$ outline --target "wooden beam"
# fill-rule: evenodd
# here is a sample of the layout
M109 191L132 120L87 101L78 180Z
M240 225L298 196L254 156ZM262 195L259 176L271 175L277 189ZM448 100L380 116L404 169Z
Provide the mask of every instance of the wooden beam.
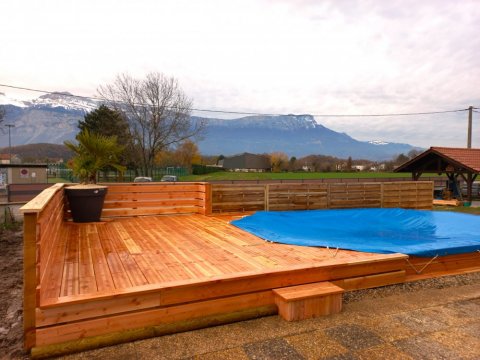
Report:
M205 191L204 210L204 215L208 215L207 216L212 214L212 185L209 183L205 183L204 188L205 186Z
M23 312L24 338L24 348L29 349L36 345L36 332L35 313L37 305L37 287L38 283L37 278L37 213L24 213L24 241L23 245L24 261L23 265L24 271L24 289Z
M131 312L113 316L89 319L88 320L41 328L37 329L37 346L41 346L89 337L101 335L114 332L182 321L218 314L226 314L238 311L264 306L268 306L274 303L272 291L268 290L259 292L216 299L147 310L139 312Z
M60 190L66 185L62 183L57 183L48 188L44 190L37 196L19 209L23 213L37 213L42 211L59 190Z
M217 315L219 314L209 316L153 326L110 333L93 337L84 338L61 343L33 348L31 352L33 358L48 358L84 351L97 349L102 347L115 345L128 342L187 331L195 330L203 328L215 326L267 316L275 315L277 312L277 308L274 304Z
M347 291L352 291L356 290L372 288L389 285L400 283L404 282L406 277L406 270L400 270L396 271L364 276L331 281L334 284L342 288Z
M472 174L473 173L469 172L467 174L467 199L470 203L472 200L472 187L473 183Z

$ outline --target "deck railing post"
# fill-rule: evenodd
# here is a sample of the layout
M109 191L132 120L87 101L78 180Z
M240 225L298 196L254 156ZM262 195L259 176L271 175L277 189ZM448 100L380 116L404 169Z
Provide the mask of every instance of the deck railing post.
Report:
M204 187L205 195L204 205L203 214L207 216L212 214L212 184L210 183L204 183Z
M384 206L384 182L381 182L380 185L380 208L383 208Z
M327 209L330 209L331 207L331 188L330 183L327 183Z
M38 286L37 276L37 213L24 213L24 243L23 247L24 259L24 294L23 313L24 335L24 347L27 349L34 347L36 343L36 334L35 313L37 305L37 284Z
M264 209L265 211L269 211L269 188L270 188L269 184L265 184L264 187Z

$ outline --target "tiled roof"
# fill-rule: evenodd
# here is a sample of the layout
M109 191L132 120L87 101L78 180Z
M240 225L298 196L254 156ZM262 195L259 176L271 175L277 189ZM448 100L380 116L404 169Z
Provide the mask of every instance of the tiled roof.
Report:
M476 148L460 148L438 147L431 147L430 150L462 164L466 167L470 168L476 172L480 172L480 149Z

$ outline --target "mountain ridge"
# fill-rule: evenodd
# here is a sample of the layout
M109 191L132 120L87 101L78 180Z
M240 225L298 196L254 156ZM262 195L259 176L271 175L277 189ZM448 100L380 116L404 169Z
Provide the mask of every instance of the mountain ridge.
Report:
M364 141L357 140L345 133L340 133L330 129L317 122L313 116L308 114L268 116L255 115L229 120L191 116L192 121L201 121L206 124L204 136L197 141L202 155L232 155L244 152L265 153L280 151L296 157L314 154L320 154L345 158L349 157L383 161L388 160L401 153L408 153L411 149L420 149L409 144L391 143L380 140ZM0 93L0 105L4 105L6 111L5 122L16 124L12 131L12 145L20 145L38 143L62 144L64 140L73 140L78 130L78 122L83 119L84 115L98 107L101 102L89 99L75 97L66 92L56 92L40 96L30 101L18 101Z
M312 154L319 154L346 158L350 157L382 161L391 159L401 153L408 153L411 149L421 149L408 144L386 142L377 140L373 141L358 141L347 134L334 131L316 122L313 116L309 115L290 115L276 116L251 116L243 118L227 120L193 117L193 121L204 121L206 125L206 140L199 140L198 145L203 154L216 154L231 155L243 152L264 153L279 151L285 152L290 156L304 156Z

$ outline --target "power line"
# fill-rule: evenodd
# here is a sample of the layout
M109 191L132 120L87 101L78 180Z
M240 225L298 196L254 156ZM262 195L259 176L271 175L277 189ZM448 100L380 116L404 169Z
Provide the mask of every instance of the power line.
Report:
M56 92L44 90L22 87L12 85L4 84L0 84L0 87L4 87L16 89L20 90L24 90L34 92L44 93L51 94L60 94L60 92ZM89 99L96 100L101 100L103 99L92 97L85 96L70 94L72 93L61 93L62 95L67 96L79 98Z
M372 114L309 114L315 117L380 117L403 116L428 115L448 113L452 113L468 111L470 109L461 109L441 111L418 112L406 113L394 113ZM27 91L51 94L61 94L64 96L100 101L104 101L104 99L90 96L84 96L67 93L62 93L17 86L5 84L0 84L0 87L4 87ZM286 115L288 114L272 113L248 112L223 110L191 108L192 111L203 112L227 114L242 115L272 116L279 116ZM141 106L143 105L147 106L149 104L135 104ZM475 106L474 109L478 109Z

